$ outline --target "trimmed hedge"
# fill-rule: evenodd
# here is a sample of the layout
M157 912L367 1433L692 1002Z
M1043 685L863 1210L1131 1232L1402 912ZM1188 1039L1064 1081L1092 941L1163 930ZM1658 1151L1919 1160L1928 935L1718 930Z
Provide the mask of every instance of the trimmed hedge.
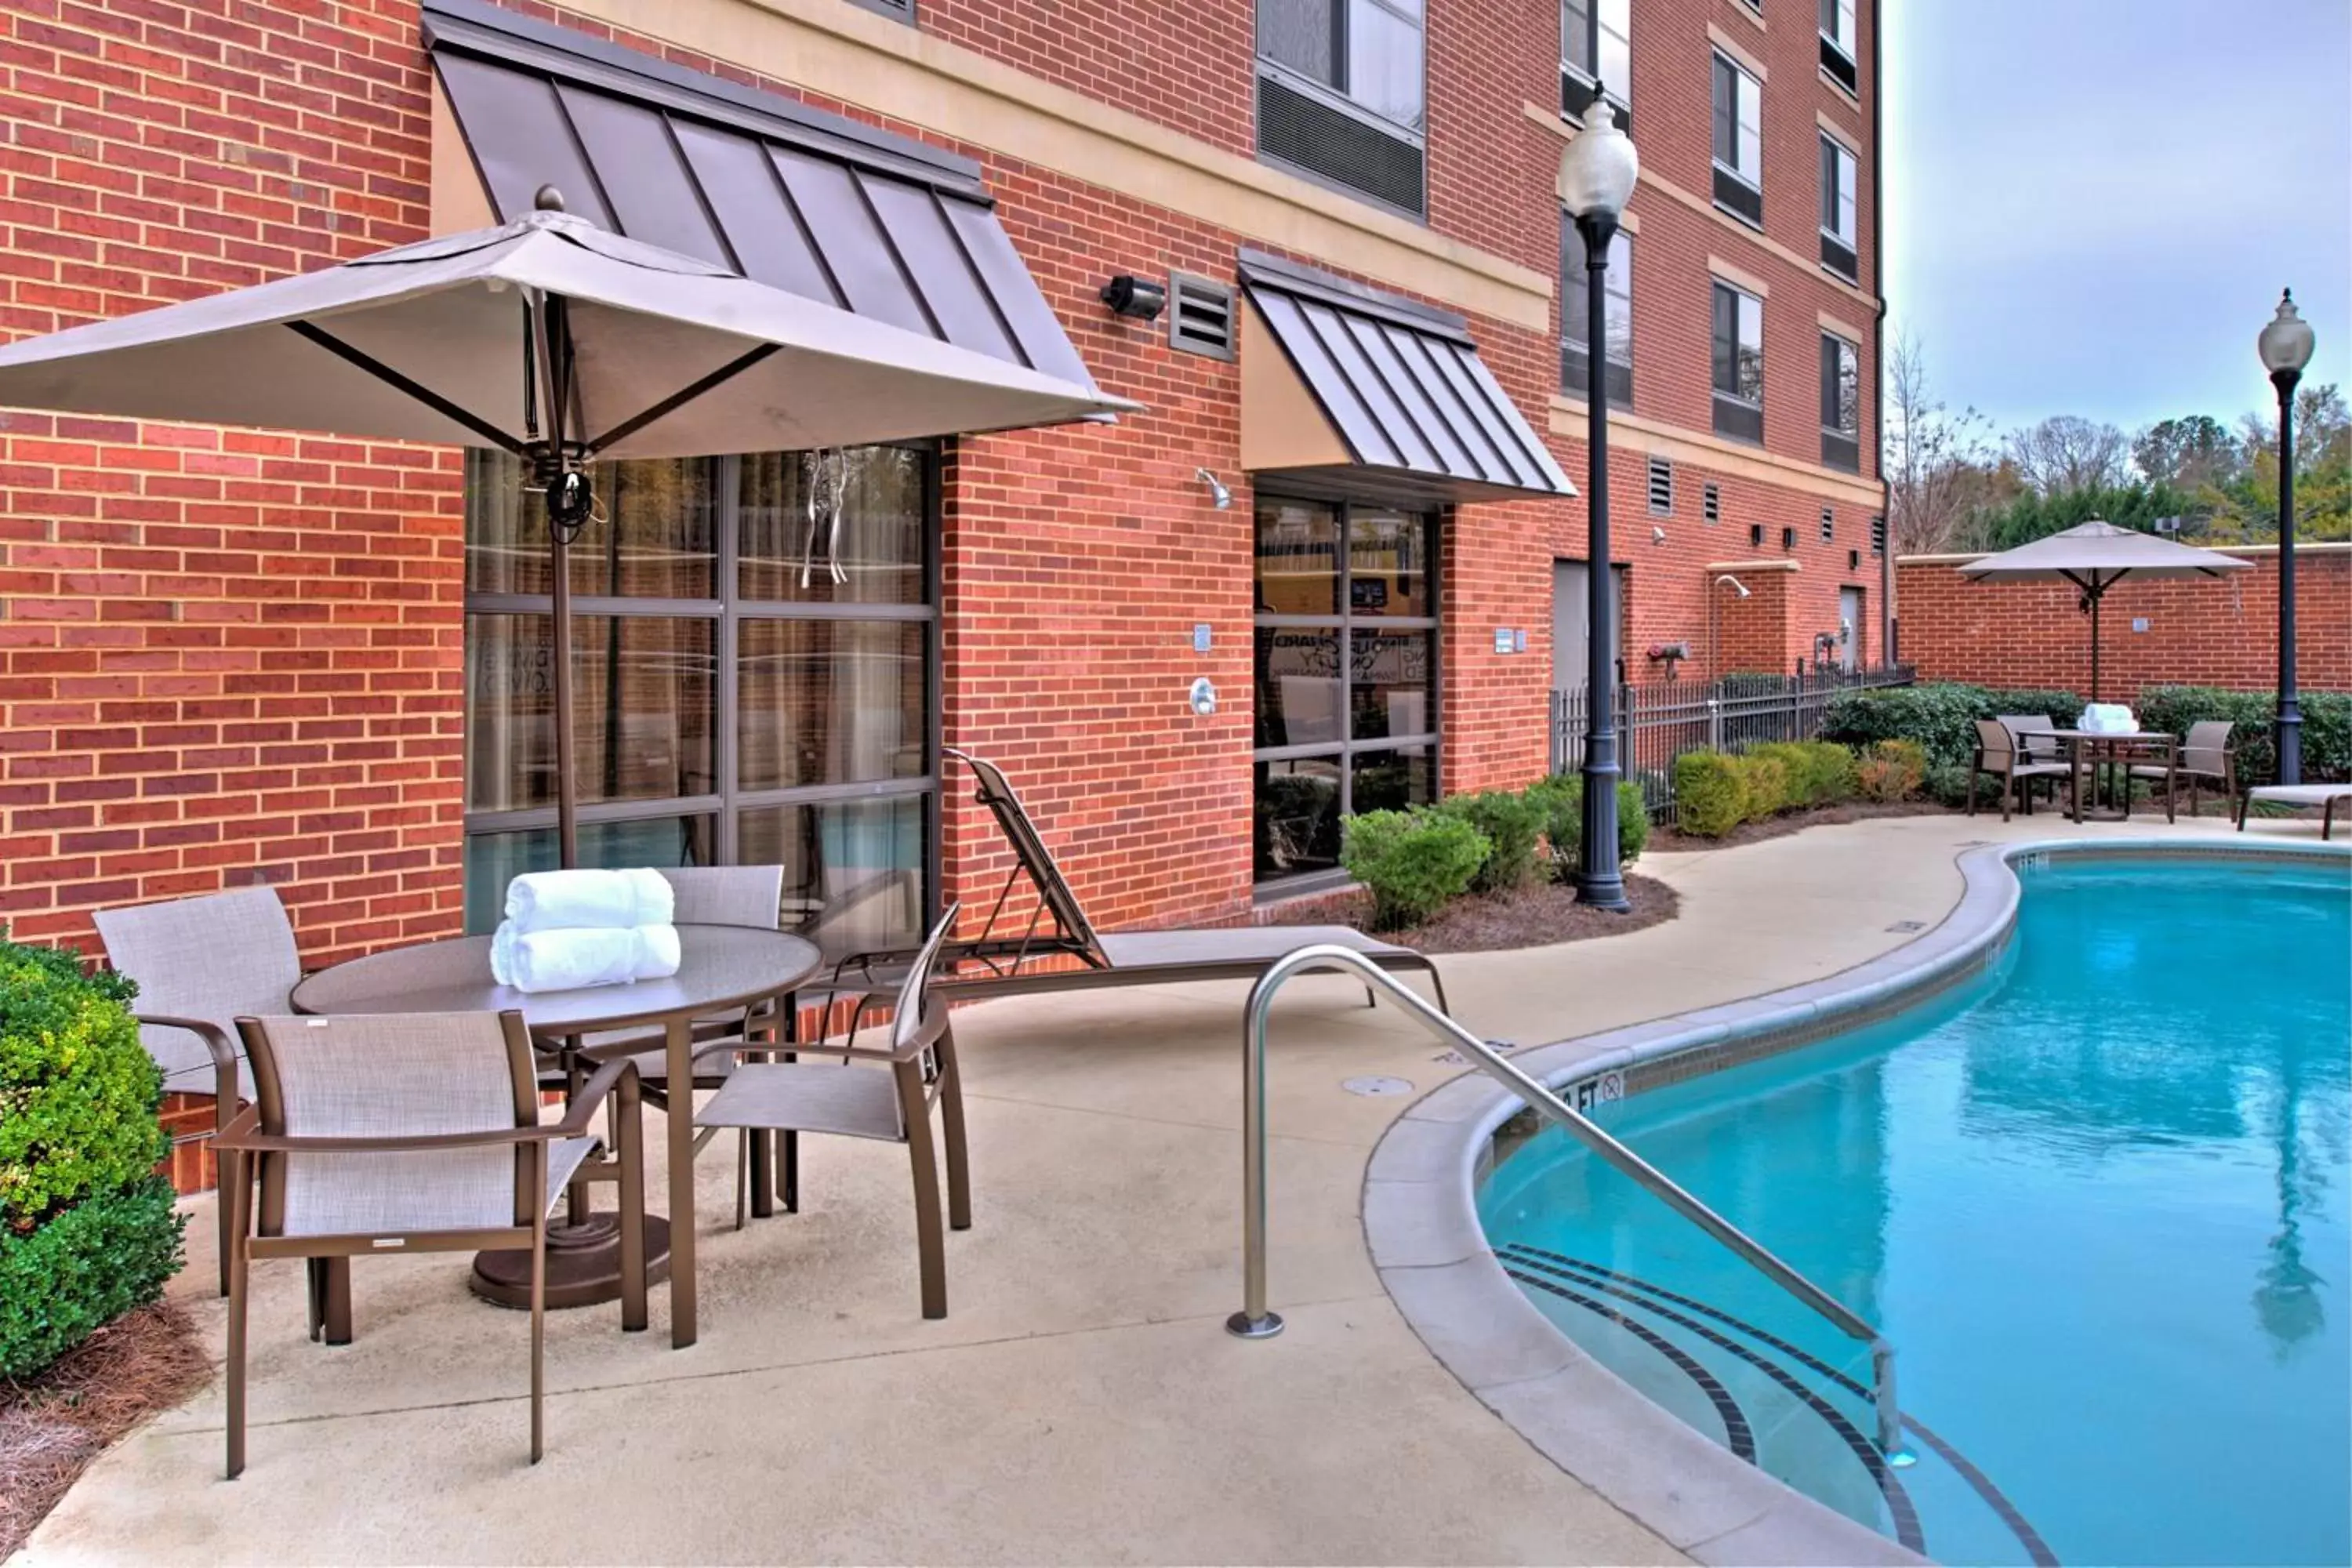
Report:
M73 951L29 947L0 941L0 1377L20 1378L37 1372L126 1309L157 1300L164 1281L179 1267L182 1219L174 1212L169 1183L156 1173L169 1144L156 1120L162 1080L125 1004L134 993L129 980L107 972L85 976Z
M1857 784L1860 795L1873 802L1890 803L1900 801L1919 791L1932 773L1940 774L1953 771L1948 764L1930 764L1921 745L1910 740L1890 740L1874 742L1857 768ZM1965 778L1968 769L1963 766L1957 770Z
M1677 757L1674 768L1674 784L1679 826L1683 832L1701 837L1719 837L1728 833L1748 816L1747 775L1737 758L1719 752L1697 750Z
M1969 764L1977 744L1976 721L2011 714L2044 714L2060 725L2069 725L2081 714L2082 701L2069 691L2004 690L1956 682L1935 682L1911 686L1843 692L1832 699L1824 714L1822 738L1859 749L1884 740L1906 740L1919 743L1929 764Z
M1489 841L1487 855L1472 877L1470 890L1486 894L1519 889L1533 880L1538 837L1546 828L1546 804L1533 797L1531 792L1491 790L1447 797L1437 808L1438 813L1467 822Z
M1856 759L1847 747L1826 742L1782 742L1758 744L1744 754L1749 757L1770 757L1780 762L1786 774L1788 805L1803 807L1830 805L1853 798L1856 785Z
M1373 924L1383 930L1410 925L1436 914L1449 900L1465 892L1493 849L1490 839L1462 816L1418 808L1409 811L1375 811L1357 815L1346 820L1340 858L1347 871L1371 891L1374 900Z
M1572 877L1580 854L1583 781L1577 773L1562 773L1538 781L1527 791L1528 797L1540 805L1544 815L1552 879L1567 882ZM1639 784L1622 781L1617 787L1620 866L1631 867L1645 849L1650 829L1644 795Z
M2237 752L2237 774L2242 784L2268 784L2276 779L2275 728L2276 694L2182 686L2159 686L2144 689L2135 710L2146 728L2184 737L2193 722L2219 720L2233 722L2232 742ZM2352 779L2352 693L2302 690L2297 700L2303 716L2301 750L2305 781Z

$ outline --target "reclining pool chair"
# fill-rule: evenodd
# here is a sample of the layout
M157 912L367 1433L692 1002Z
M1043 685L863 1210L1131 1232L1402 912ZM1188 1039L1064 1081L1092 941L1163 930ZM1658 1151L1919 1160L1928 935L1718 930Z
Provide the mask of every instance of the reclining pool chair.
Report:
M957 997L1233 978L1255 979L1285 953L1311 943L1329 943L1358 951L1387 971L1414 971L1426 976L1441 1010L1447 1006L1443 981L1431 959L1415 950L1382 942L1346 926L1245 926L1097 933L1009 781L998 766L966 752L945 750L971 769L978 784L977 801L990 809L1018 860L979 936L952 942L948 950L951 993ZM1018 936L998 937L994 931L1017 879L1025 873L1038 892L1040 905ZM1040 969L1038 962L1060 956L1077 963ZM1041 934L1036 927L1049 914L1054 930Z
M2323 842L2331 838L2333 823L2339 804L2352 805L2352 783L2276 784L2252 787L2241 797L2236 823L2237 832L2244 832L2249 807L2257 801L2274 805L2303 807L2316 805L2322 808Z

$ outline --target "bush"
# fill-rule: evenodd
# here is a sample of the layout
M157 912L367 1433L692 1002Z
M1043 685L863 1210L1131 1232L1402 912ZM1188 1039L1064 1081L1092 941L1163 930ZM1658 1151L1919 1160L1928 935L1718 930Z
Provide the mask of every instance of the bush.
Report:
M2039 715L2046 717L2057 727L2073 728L2079 719L2085 702L2071 691L2056 690L1989 689L1986 693L1987 716L1996 718L2005 715Z
M169 1183L155 1173L169 1147L156 1118L162 1081L125 1005L133 992L127 979L107 973L85 977L72 951L33 948L0 941L0 1377L21 1378L37 1371L125 1310L158 1299L164 1280L179 1267L181 1219L173 1211Z
M1440 814L1467 822L1486 838L1490 848L1471 879L1471 890L1485 894L1519 889L1532 880L1538 837L1546 827L1547 804L1528 793L1492 790L1448 797L1438 808Z
M1927 797L1945 806L1955 809L1964 808L1968 805L1971 771L1968 765L1937 763L1927 767L1923 776L1923 791ZM1873 764L1865 763L1865 770Z
M1738 759L1713 751L1694 751L1675 759L1673 782L1681 831L1700 837L1723 837L1748 816L1747 775Z
M1530 785L1528 797L1539 803L1545 812L1545 831L1553 879L1564 882L1571 877L1580 854L1581 834L1582 782L1580 775L1557 774ZM1643 791L1638 784L1622 781L1618 786L1618 820L1621 866L1632 866L1644 850L1651 827Z
M1823 738L1860 749L1882 740L1901 739L1919 743L1928 763L1966 765L1972 759L1977 742L1975 722L2005 715L2042 714L2062 727L2070 727L2079 716L2084 703L2073 693L2062 690L1992 689L1959 682L1934 682L1906 687L1844 692L1832 699L1824 714Z
M1356 815L1346 821L1340 859L1347 871L1372 891L1375 924L1383 929L1410 925L1435 914L1452 899L1465 892L1491 851L1491 841L1464 817L1418 809L1411 811L1376 811Z
M1968 764L1929 763L1922 747L1916 741L1890 740L1874 743L1857 767L1857 787L1864 798L1880 803L1894 803L1908 797L1920 789L1932 771L1943 774L1956 770L1965 776Z
M1791 805L1790 769L1779 756L1751 752L1733 758L1743 784L1744 819L1752 820L1772 816Z
M1830 805L1852 798L1855 789L1855 760L1846 747L1832 742L1770 742L1753 747L1745 754L1750 757L1772 757L1780 763L1786 773L1788 805L1804 806Z
M2267 784L2276 780L2275 692L2251 692L2184 686L2158 686L2144 689L2135 710L2144 729L2186 737L2189 727L2198 721L2219 720L2235 723L2231 740L2237 752L2237 774L2242 784ZM2297 694L2303 719L2301 748L2305 779L2352 779L2352 693L2304 691Z

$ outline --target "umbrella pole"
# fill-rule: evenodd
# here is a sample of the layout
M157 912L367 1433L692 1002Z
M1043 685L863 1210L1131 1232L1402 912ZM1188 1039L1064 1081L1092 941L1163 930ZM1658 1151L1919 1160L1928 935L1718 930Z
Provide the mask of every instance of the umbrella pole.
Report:
M569 870L577 865L576 800L573 750L573 696L571 664L572 613L568 568L568 544L562 528L550 527L552 595L551 637L559 850L559 867Z
M2091 666L2090 701L2095 703L2100 700L2100 617L2103 590L2095 590L2091 595Z

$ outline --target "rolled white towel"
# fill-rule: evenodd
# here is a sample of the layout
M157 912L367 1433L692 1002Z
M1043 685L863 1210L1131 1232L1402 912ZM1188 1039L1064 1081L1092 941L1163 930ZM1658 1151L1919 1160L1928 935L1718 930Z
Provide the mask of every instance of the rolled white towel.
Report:
M523 932L510 921L502 922L494 934L490 955L493 976L498 983L528 993L562 991L667 977L677 973L682 961L679 936L674 925L663 924L625 928L584 928Z
M618 929L669 925L674 920L674 893L668 881L654 870L643 868L625 869L577 869L520 874L510 880L503 914L522 934L562 929L593 928Z

